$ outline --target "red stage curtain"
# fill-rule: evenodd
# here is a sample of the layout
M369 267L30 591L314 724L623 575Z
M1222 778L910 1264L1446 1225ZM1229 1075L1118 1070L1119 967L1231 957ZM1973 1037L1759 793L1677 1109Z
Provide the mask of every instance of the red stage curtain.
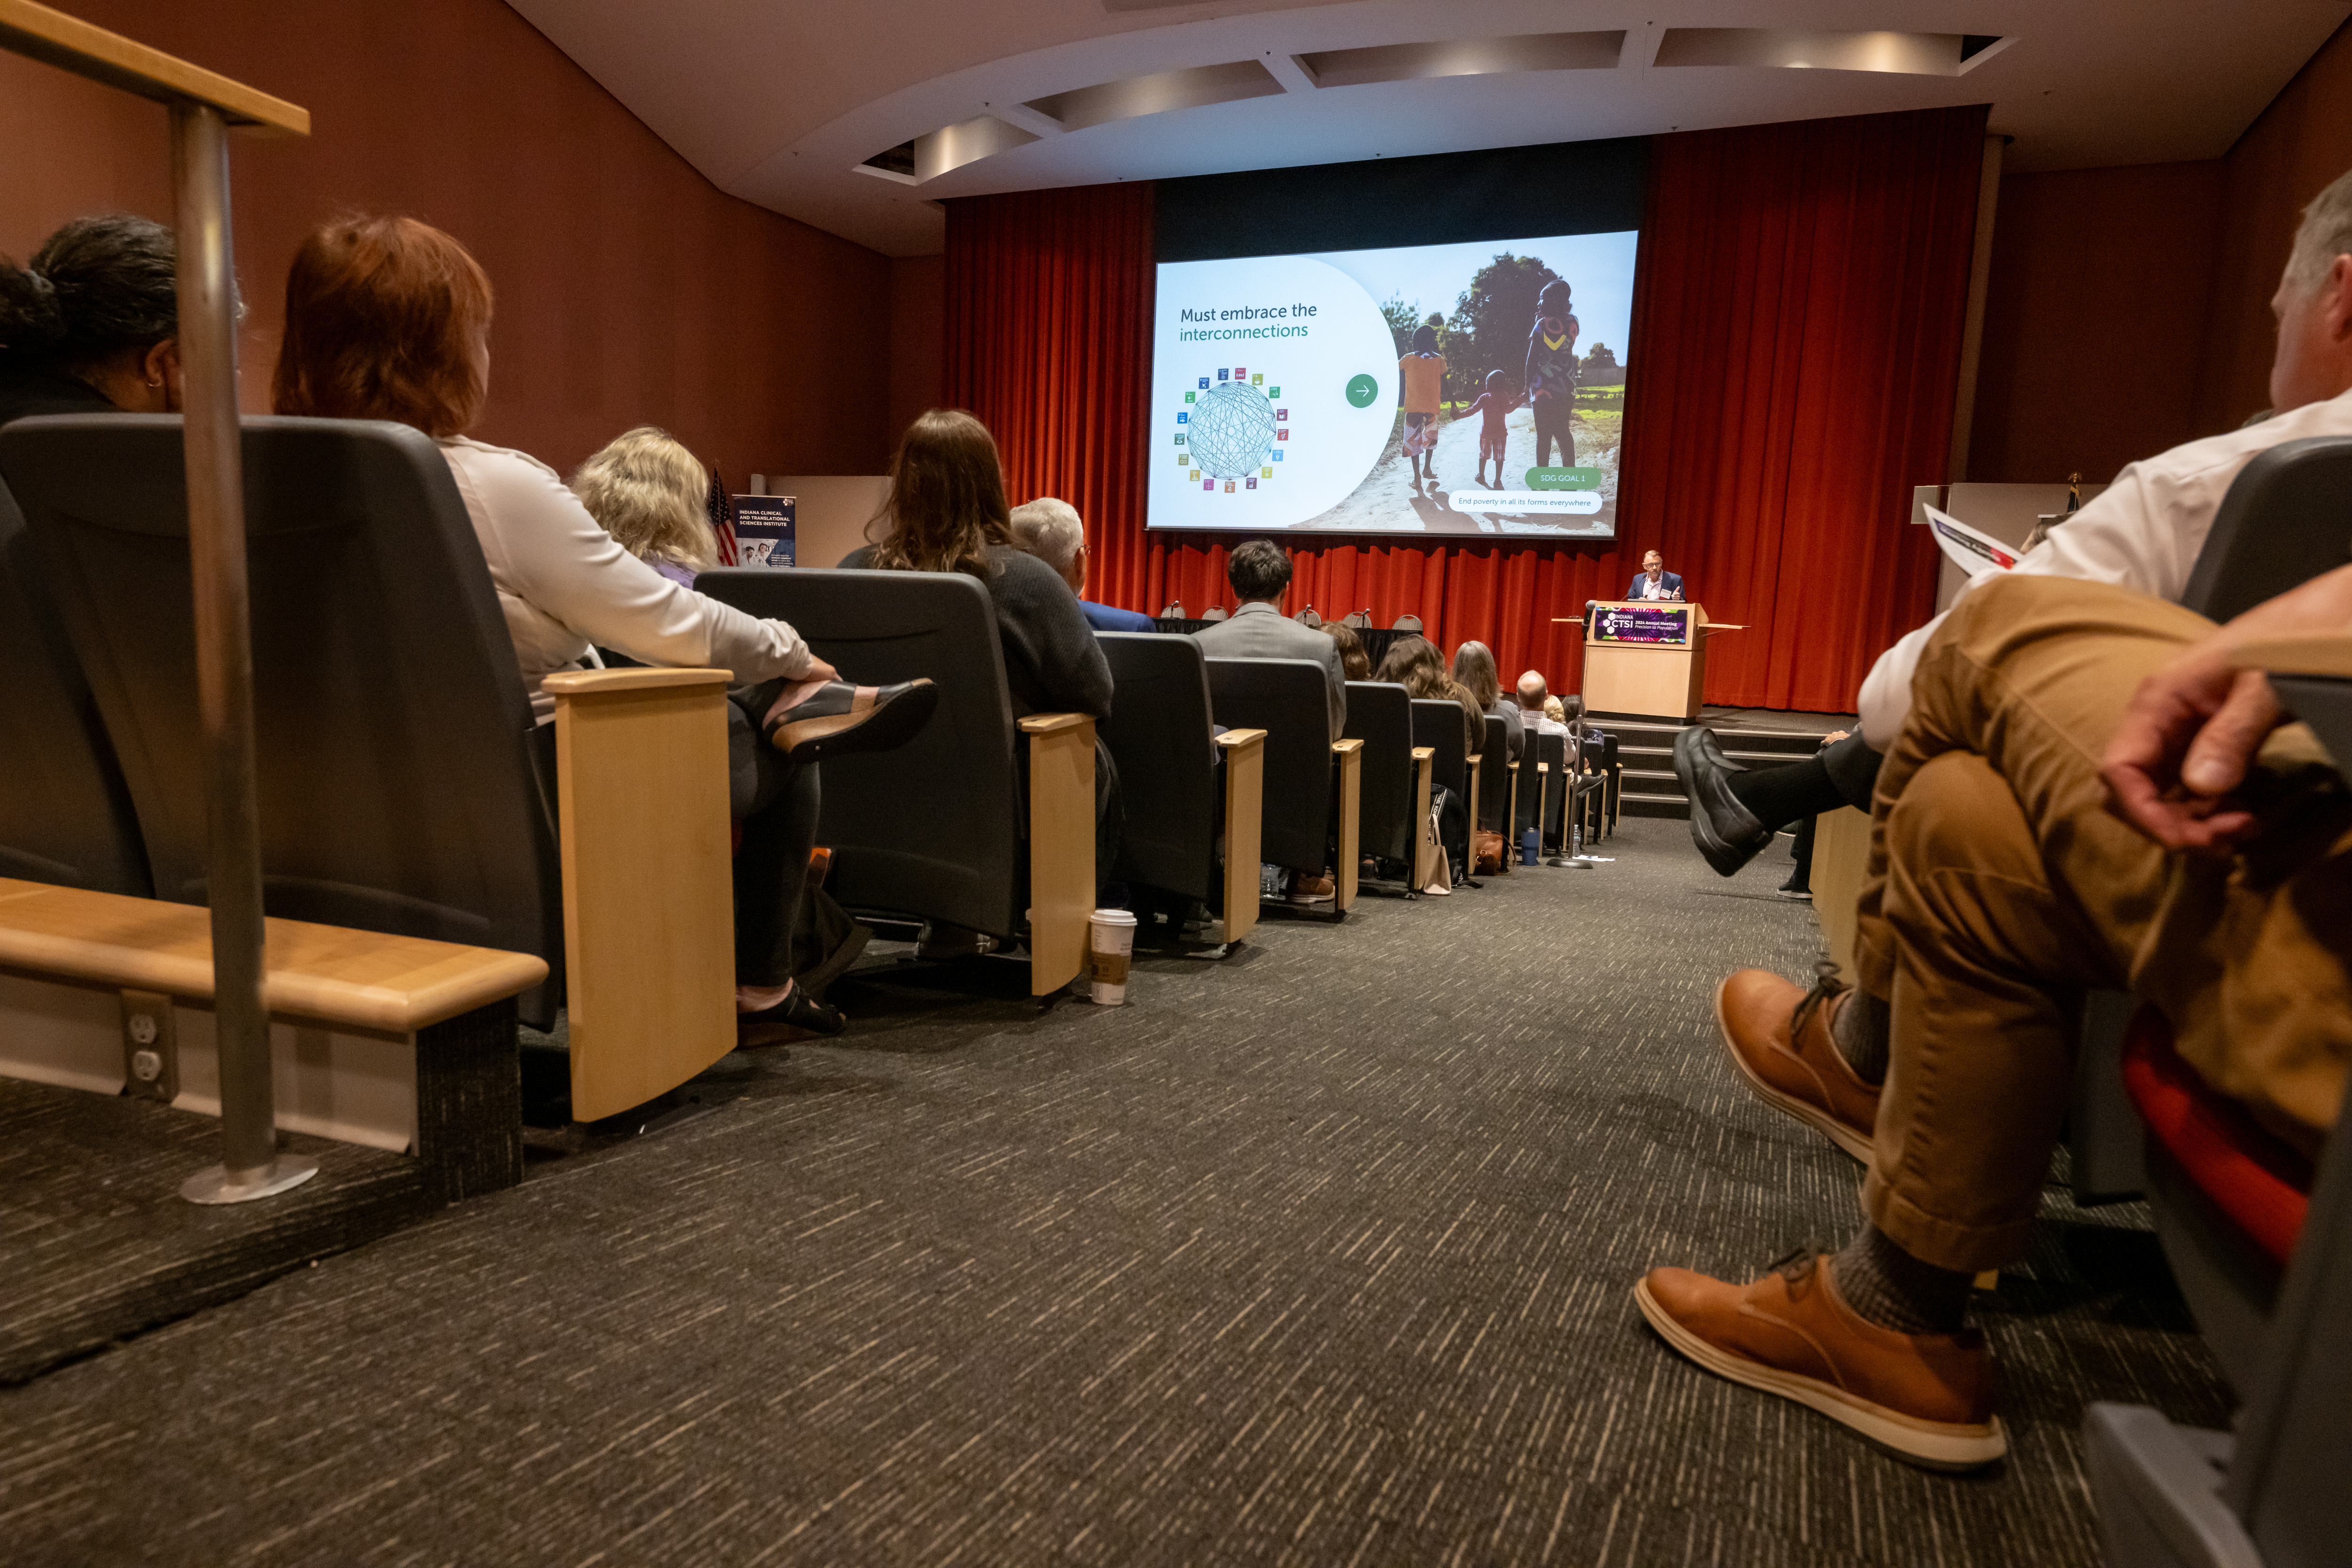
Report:
M1369 607L1377 625L1416 613L1447 648L1473 637L1494 645L1507 679L1532 666L1571 690L1580 677L1580 637L1552 617L1579 616L1586 600L1622 595L1645 549L1657 546L1717 621L1748 626L1712 643L1706 700L1724 704L1845 712L1877 652L1932 612L1937 551L1906 520L1911 486L1942 481L1958 371L1986 110L1975 107L1664 136L1655 139L1633 338L1618 541L1606 545L1297 542L1292 608L1312 602L1327 617ZM997 432L1015 498L1058 493L1087 515L1097 597L1147 612L1181 598L1192 613L1230 597L1222 575L1227 538L1147 534L1142 528L1152 261L1149 189L1120 184L961 200L949 204L947 394Z

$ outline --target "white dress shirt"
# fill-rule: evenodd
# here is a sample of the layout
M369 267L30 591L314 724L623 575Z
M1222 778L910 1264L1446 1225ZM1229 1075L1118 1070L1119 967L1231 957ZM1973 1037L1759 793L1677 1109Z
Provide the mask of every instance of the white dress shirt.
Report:
M582 667L593 643L614 648L650 665L729 668L738 684L804 674L814 657L797 633L783 622L759 619L679 585L631 554L608 534L550 468L529 456L459 437L439 440L482 548L535 714L541 723L552 718L555 700L541 690L546 674Z
M2011 570L2116 584L2169 601L2181 597L2224 494L2249 460L2272 447L2302 437L2352 435L2352 391L2223 435L2190 442L2125 468L2111 486L2064 521ZM1890 747L1910 706L1912 679L1924 646L1945 617L1940 614L1883 653L1863 685L1858 705L1863 736L1873 748L1884 752Z

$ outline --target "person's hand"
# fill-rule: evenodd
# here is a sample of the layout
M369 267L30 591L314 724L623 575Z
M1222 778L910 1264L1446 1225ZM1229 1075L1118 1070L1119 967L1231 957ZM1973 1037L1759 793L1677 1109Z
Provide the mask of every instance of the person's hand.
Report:
M2104 756L2102 771L2114 811L2169 848L2224 857L2255 835L2256 817L2230 799L2264 739L2282 721L2283 713L2263 673L2231 667L2227 641L2219 636L2207 638L2140 682Z
M1851 731L1843 730L1837 730L1830 732L1822 738L1821 745L1825 747L1849 738Z
M804 682L828 682L839 679L840 676L836 668L812 654L807 670L797 680Z

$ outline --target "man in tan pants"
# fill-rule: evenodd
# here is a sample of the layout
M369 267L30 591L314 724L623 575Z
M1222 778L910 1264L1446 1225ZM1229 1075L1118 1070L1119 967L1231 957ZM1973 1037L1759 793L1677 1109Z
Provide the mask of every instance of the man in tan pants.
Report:
M2352 567L2322 577L2220 629L2180 607L2104 584L2022 576L1988 584L1965 599L1926 647L1913 685L1911 711L1876 783L1871 866L1858 913L1856 993L1826 983L1809 996L1776 975L1750 970L1726 980L1717 1011L1735 1064L1765 1098L1868 1160L1862 1233L1838 1254L1794 1257L1745 1287L1673 1268L1654 1269L1635 1289L1641 1309L1669 1343L1712 1371L1809 1404L1914 1461L1952 1468L1988 1463L2005 1452L1984 1342L1961 1325L1970 1277L2022 1251L2072 1090L2075 1002L2086 986L2127 986L2164 1012L2182 1056L2211 1084L2308 1152L2334 1124L2352 1048L2352 794L2305 728L2284 728L2264 680L2230 666L2230 649L2252 637L2352 628Z

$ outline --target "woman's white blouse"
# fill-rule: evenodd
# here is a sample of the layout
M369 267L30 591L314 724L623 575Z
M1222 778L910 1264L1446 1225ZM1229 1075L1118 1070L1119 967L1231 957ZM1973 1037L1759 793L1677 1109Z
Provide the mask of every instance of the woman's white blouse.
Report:
M591 644L614 648L649 665L729 668L739 684L803 674L813 659L806 645L788 624L754 617L680 586L629 553L603 529L550 468L524 454L459 437L440 441L483 550L534 711L542 723L553 715L553 700L540 689L546 674L583 667Z

